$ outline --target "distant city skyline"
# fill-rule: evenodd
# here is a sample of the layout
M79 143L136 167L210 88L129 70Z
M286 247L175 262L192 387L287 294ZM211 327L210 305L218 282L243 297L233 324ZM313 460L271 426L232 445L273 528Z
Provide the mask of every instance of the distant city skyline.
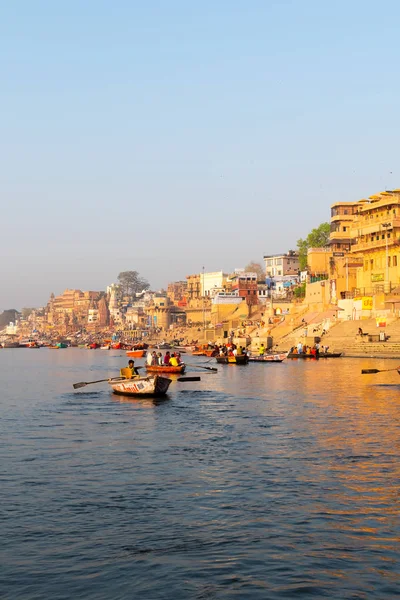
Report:
M397 141L400 122L397 29L400 7L394 0L321 3L316 0L243 3L207 0L198 5L176 0L154 6L122 0L113 5L92 0L60 4L24 1L4 5L0 27L2 93L0 103L3 125L0 145L2 216L0 279L0 309L45 305L51 292L59 294L67 288L103 290L124 270L137 270L156 290L197 271L232 270L253 261L261 262L263 255L296 249L296 242L330 217L330 205L337 201L355 201L383 190L400 187Z

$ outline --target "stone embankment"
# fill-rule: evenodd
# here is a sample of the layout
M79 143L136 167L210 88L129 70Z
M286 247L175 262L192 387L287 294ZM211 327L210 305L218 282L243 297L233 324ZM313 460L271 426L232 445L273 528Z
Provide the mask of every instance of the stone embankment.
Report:
M396 318L389 319L385 328L377 328L375 319L371 319L359 321L331 321L330 331L325 332L323 328L324 319L314 315L309 319L306 314L300 323L296 322L291 328L284 324L279 325L273 328L269 332L273 339L274 350L285 351L294 346L300 341L304 344L313 346L315 337L321 337L320 345L329 346L329 352L342 352L345 357L361 357L400 358L400 319ZM252 346L255 350L259 342L253 338ZM267 337L265 332L259 339L266 343ZM364 335L359 335L358 331L361 326ZM385 333L385 341L380 339L382 333Z

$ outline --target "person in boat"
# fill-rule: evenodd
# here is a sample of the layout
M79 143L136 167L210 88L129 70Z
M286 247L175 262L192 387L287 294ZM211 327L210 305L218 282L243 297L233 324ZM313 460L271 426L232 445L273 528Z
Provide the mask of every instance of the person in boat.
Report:
M158 366L163 366L163 359L162 354L160 351L157 355Z
M261 344L259 350L259 355L262 356L265 354L265 348L264 344Z
M147 354L146 359L147 365L150 366L152 365L152 353L149 351Z
M300 354L303 352L303 346L302 342L299 342L297 345L297 353Z
M361 327L359 327L358 330L358 334L359 336L363 336L363 331Z
M176 356L178 363L178 365L181 365L182 364L181 355L179 351L178 353L177 351Z
M131 370L132 374L132 378L139 377L140 377L140 375L138 369L134 366L134 362L133 360L129 360L128 363L128 368Z
M174 352L171 356L169 363L169 366L175 367L179 366L179 364L177 356L176 356Z
M166 351L166 353L164 357L164 364L165 366L169 366L170 364L170 360L171 356L169 351Z
M320 349L320 344L317 342L315 345L316 352L316 356L319 357Z

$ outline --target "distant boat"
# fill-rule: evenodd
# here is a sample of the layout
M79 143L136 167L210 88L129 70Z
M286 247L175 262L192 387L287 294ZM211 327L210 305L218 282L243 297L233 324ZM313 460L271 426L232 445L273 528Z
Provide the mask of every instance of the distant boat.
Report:
M230 356L216 356L216 361L220 364L231 364L244 365L248 363L249 359L249 357L245 354L240 354L242 355Z
M342 356L342 353L340 353L320 352L319 355L309 354L299 353L301 354L295 353L288 353L286 358L290 358L295 359L295 358L302 359L308 359L333 358L337 358Z
M287 353L281 353L279 354L269 354L257 356L250 356L249 358L249 362L266 363L277 362L281 362L287 358Z
M127 349L126 354L128 357L137 358L141 358L145 356L146 352L146 350L142 349L144 350L128 350Z

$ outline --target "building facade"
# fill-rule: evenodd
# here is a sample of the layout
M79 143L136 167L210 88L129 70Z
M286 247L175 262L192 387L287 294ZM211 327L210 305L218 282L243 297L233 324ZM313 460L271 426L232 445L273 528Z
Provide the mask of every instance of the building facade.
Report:
M298 253L290 250L287 254L268 255L264 256L266 278L271 278L278 276L297 275L300 267Z

